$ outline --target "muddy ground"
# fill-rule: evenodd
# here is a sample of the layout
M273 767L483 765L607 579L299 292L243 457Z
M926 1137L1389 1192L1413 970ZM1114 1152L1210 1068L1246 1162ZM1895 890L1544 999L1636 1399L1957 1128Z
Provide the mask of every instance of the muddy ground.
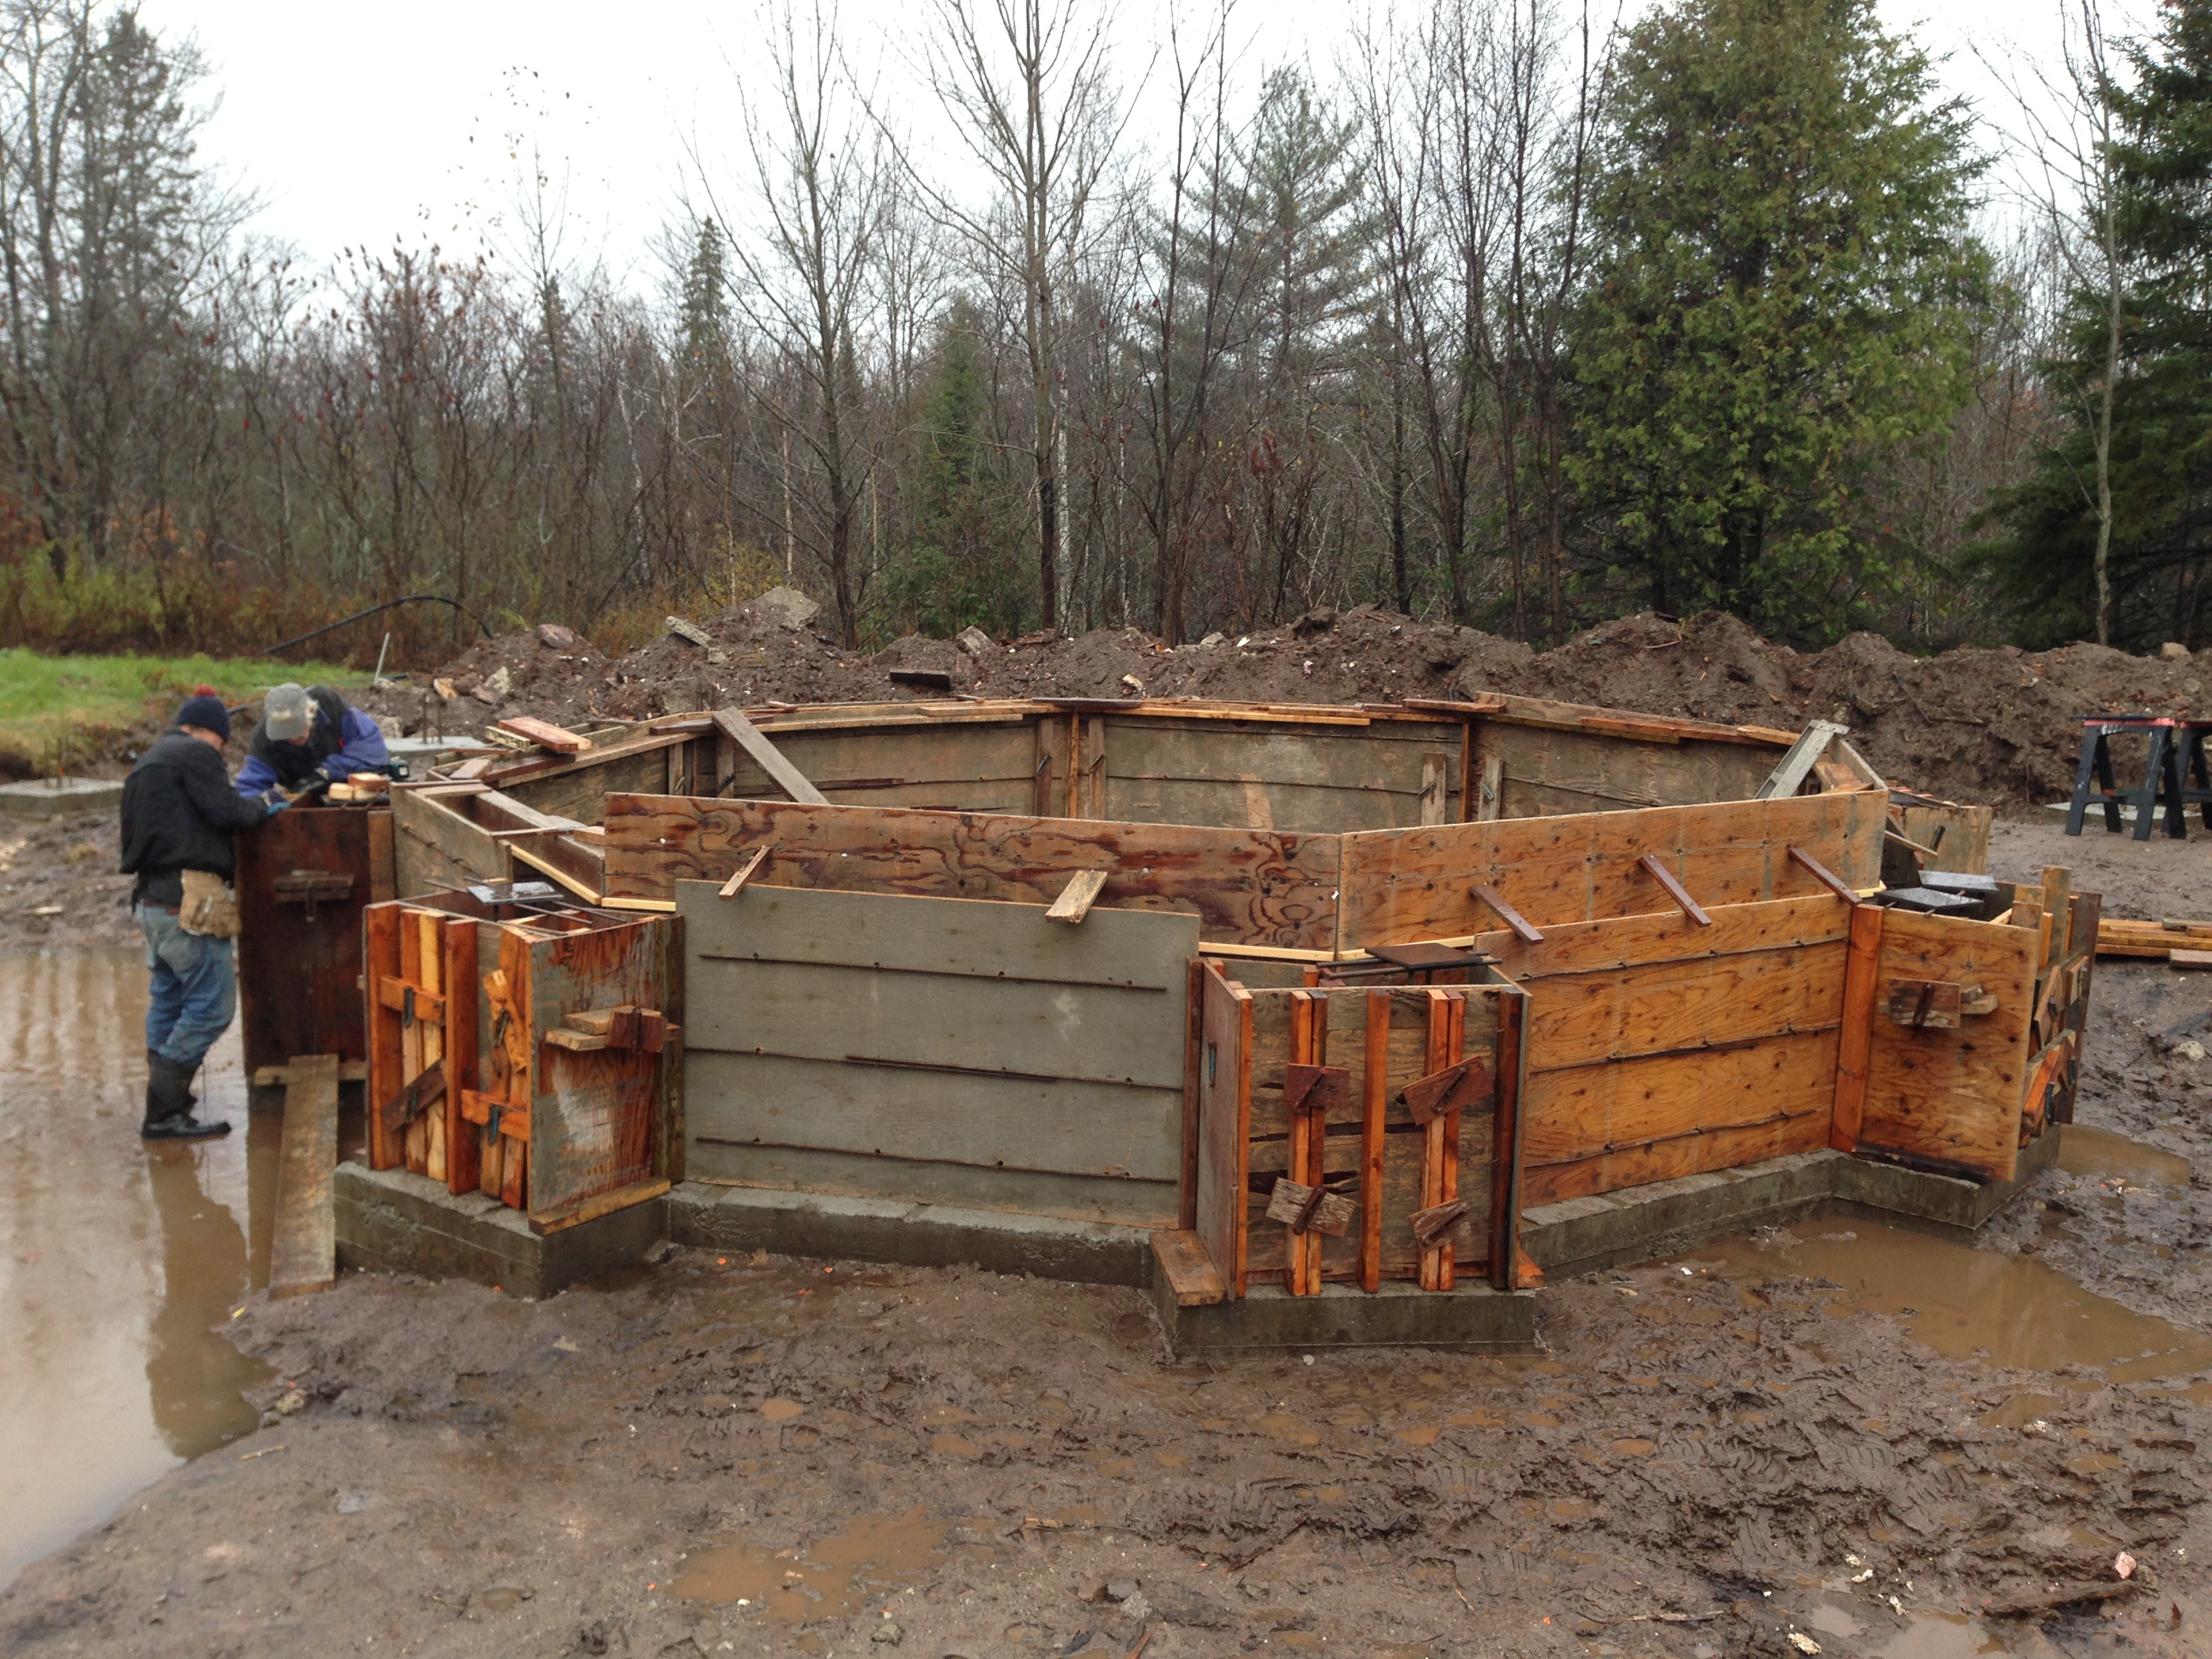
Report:
M2173 1029L2212 1005L2212 977L2102 963L2080 1113L2087 1134L1968 1248L1824 1220L1539 1292L1543 1355L1519 1359L1398 1351L1173 1364L1136 1292L989 1275L680 1252L657 1268L530 1306L472 1287L350 1275L330 1295L252 1306L226 1328L281 1376L256 1395L266 1426L185 1467L0 1594L0 1651L33 1655L626 1654L1217 1655L1290 1650L1373 1655L1771 1655L1929 1656L2212 1652L2206 1441L2212 1397L2212 1066ZM2018 877L2063 858L2120 914L2160 914L2212 876L2212 839L2148 845L2002 825L1992 864ZM2127 1595L2033 1618L2001 1608L2113 1584L2121 1551L2138 1562Z

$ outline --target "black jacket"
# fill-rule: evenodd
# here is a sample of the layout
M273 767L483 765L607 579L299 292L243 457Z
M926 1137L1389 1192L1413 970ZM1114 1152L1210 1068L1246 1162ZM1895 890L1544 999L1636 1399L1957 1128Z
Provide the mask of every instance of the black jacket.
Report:
M173 908L182 904L181 870L201 869L231 879L236 867L232 831L258 826L268 814L262 804L236 793L220 754L204 741L173 728L141 755L125 781L121 806L121 872L137 876L133 899Z
M295 792L325 761L345 747L344 727L348 704L336 691L319 686L307 689L313 713L307 742L304 745L276 741L269 736L265 718L254 726L248 742L248 756L261 762L287 792Z

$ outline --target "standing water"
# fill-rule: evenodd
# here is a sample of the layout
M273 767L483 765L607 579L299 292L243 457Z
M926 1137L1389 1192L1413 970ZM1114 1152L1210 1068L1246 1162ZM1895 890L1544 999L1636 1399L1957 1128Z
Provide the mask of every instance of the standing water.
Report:
M199 1083L204 1114L228 1117L234 1133L217 1141L147 1147L136 1138L143 1109L145 975L143 954L112 949L0 954L0 1582L115 1512L131 1495L179 1463L253 1429L257 1415L241 1393L269 1378L268 1367L242 1356L215 1331L266 1278L281 1115L264 1113L251 1127L236 1027L215 1050Z

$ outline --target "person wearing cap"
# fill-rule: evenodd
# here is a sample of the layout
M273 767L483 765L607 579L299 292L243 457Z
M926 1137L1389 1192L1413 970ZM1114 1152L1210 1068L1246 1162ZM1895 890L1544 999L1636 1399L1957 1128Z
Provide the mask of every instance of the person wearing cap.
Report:
M249 740L247 758L236 778L234 787L242 795L260 796L274 786L291 796L325 783L343 781L354 772L385 770L390 757L382 732L372 718L349 705L337 693L324 687L306 688L289 682L269 691L262 716Z
M180 706L172 726L138 758L125 784L120 811L121 872L134 876L133 908L149 948L149 999L145 1030L149 1074L142 1138L148 1140L195 1139L228 1133L227 1121L195 1120L190 1084L205 1055L234 1017L237 1000L233 940L238 931L236 901L229 885L235 870L234 832L255 828L288 804L274 789L257 798L236 792L221 757L232 726L223 702L204 689Z

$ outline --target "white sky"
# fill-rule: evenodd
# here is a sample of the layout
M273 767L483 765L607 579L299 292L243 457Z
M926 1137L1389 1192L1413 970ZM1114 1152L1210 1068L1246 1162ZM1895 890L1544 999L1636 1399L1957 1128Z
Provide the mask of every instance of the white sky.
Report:
M552 0L381 0L376 7L304 6L289 0L142 0L141 18L166 35L195 34L210 62L222 105L204 137L202 155L266 200L252 228L321 264L346 246L435 240L449 250L511 245L519 137L525 158L533 141L551 176L567 183L567 258L588 264L595 258L641 287L659 280L649 239L678 213L693 136L710 156L735 152L734 79L758 64L763 6L659 0L633 9ZM2057 1L1881 0L1884 23L1893 31L1912 27L1945 64L1946 83L2003 119L2009 102L1970 52L2014 50L2056 66ZM1238 15L1254 45L1247 69L1299 54L1323 71L1346 46L1365 0L1244 0ZM901 40L926 16L927 0L844 0L841 28L851 52L896 92ZM1130 78L1141 72L1163 31L1156 0L1114 7L1120 60ZM2148 25L2150 0L2110 0L2113 31ZM928 117L927 93L918 86L899 102L920 128Z

